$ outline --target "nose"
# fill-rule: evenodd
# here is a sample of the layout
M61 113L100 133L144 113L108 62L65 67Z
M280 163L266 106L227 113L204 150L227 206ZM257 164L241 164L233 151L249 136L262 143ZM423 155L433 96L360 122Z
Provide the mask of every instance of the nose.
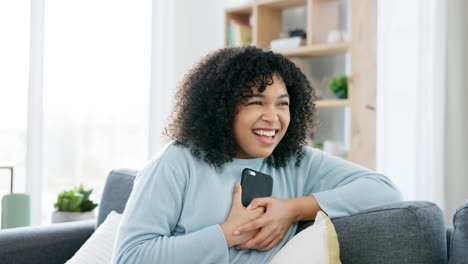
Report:
M262 116L262 120L271 122L274 121L278 121L279 119L277 111L278 110L274 107L266 107L264 111Z

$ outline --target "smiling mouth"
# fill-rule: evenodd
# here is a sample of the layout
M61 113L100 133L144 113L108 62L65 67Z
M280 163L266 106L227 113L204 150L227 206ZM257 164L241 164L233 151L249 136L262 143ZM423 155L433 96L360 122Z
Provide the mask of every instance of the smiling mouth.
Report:
M261 142L265 144L272 144L275 142L279 129L274 130L270 130L254 129L252 131L256 138Z

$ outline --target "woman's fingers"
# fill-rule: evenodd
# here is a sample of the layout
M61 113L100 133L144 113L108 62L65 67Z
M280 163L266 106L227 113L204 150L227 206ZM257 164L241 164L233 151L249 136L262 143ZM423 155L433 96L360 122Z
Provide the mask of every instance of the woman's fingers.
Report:
M268 224L271 220L269 217L264 215L264 216L261 217L251 221L239 227L234 231L234 235L240 235L247 232L261 228Z
M237 247L239 249L248 249L246 248L255 249L262 247L260 246L265 244L268 245L274 238L274 233L273 235L270 231L263 229L255 236L255 237Z
M247 232L258 229L264 226L264 221L263 223L262 218L259 218L259 219L248 222L250 223L245 224L238 228L234 231L234 235L240 235Z
M266 247L260 248L257 250L262 251L268 251L270 250L281 241L282 237L276 237L274 240L269 243Z
M235 186L233 194L233 206L237 206L242 205L242 189L240 183L236 183Z
M294 219L293 215L285 200L281 200L273 196L270 197L254 199L248 208L254 208L249 211L263 209L267 209L263 216L259 215L259 218L253 220L235 229L234 235L240 235L260 229L260 230L255 236L241 244L239 248L242 249L249 248L261 250L269 250L282 240L287 231Z
M252 200L252 201L247 208L248 209L254 209L260 206L263 207L267 207L271 202L272 197L267 197L263 198L256 198Z
M256 250L257 249L261 249L266 247L273 241L277 238L278 234L273 233L275 232L270 232L269 236L267 237L262 241L258 241L257 243L258 244L254 246Z

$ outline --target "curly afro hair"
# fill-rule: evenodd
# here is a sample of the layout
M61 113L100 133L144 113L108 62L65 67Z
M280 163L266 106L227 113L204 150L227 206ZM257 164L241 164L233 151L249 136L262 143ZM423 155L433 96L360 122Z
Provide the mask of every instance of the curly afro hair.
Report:
M233 124L237 105L245 99L246 94L253 94L252 87L259 87L259 92L263 92L273 81L272 75L276 73L280 75L286 86L290 99L290 123L285 135L273 152L266 160L268 165L278 168L286 165L291 157L296 156L296 166L298 166L304 153L302 147L306 142L307 135L315 127L315 93L306 77L295 64L282 55L251 46L223 48L207 55L185 75L176 92L173 113L163 134L171 140L175 140L175 144L190 148L191 154L220 170L224 164L231 161L236 155L239 148L233 133Z

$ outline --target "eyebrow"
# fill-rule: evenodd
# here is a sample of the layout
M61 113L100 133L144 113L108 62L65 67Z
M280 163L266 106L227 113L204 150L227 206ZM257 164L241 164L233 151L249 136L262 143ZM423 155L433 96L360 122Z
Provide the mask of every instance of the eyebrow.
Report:
M262 94L255 94L251 95L244 96L247 98L254 98L252 97L260 98L264 98L266 97ZM289 94L283 94L278 97L279 98L290 98Z

